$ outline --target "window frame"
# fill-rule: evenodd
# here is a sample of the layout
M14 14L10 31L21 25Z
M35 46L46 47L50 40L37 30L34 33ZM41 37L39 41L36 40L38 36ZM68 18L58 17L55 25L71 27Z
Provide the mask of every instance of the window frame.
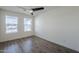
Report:
M32 31L32 18L29 17L24 17L24 32L29 32L29 31ZM30 26L29 28L30 28L29 30L25 29L25 27ZM30 22L30 24L28 24L27 23L25 24L26 21L29 21ZM26 24L27 26L25 26ZM25 21L25 20L27 20Z
M6 31L5 31L7 34L10 34L10 33L17 33L18 32L18 17L16 16L7 15L5 16L5 28L6 28ZM15 20L11 19L12 21L10 21L8 22L8 17L12 18L11 17L14 18ZM14 21L15 23L12 24L12 21ZM15 30L12 29L14 27ZM12 27L12 26L14 26ZM10 19L9 19L10 20ZM11 23L10 22L11 22ZM9 28L8 27L9 27ZM12 29L12 30L11 30Z

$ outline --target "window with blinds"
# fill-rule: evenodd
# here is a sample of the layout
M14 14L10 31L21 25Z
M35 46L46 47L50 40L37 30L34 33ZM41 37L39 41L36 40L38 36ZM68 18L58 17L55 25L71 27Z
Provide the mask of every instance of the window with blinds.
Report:
M17 28L18 22L18 18L14 16L6 16L5 22L6 24L6 33L13 33L18 31Z

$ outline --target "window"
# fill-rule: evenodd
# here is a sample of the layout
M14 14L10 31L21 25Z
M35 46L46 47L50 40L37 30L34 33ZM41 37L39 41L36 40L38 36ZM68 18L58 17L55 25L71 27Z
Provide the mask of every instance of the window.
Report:
M24 18L24 31L31 31L32 19L30 18Z
M6 20L5 18L6 22L5 20L6 26L6 33L12 33L17 32L17 24L18 24L17 20L18 22L17 17L11 16L6 16Z

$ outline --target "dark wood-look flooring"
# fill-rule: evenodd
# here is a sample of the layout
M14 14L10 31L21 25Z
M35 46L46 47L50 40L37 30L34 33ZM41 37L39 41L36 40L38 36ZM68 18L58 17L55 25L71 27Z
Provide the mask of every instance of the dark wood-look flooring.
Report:
M3 53L77 53L77 51L72 50L68 48L63 47L54 43L52 43L50 42L35 36L31 36L31 37L19 39L9 41L5 42L1 42L0 45L0 52Z

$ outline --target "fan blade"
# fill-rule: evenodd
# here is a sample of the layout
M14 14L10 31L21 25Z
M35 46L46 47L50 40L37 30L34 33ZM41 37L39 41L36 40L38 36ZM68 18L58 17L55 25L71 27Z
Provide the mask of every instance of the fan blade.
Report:
M18 6L18 8L23 9L25 12L26 10L26 9L22 7Z
M45 8L43 7L41 7L39 8L34 8L31 10L35 11L42 10Z

